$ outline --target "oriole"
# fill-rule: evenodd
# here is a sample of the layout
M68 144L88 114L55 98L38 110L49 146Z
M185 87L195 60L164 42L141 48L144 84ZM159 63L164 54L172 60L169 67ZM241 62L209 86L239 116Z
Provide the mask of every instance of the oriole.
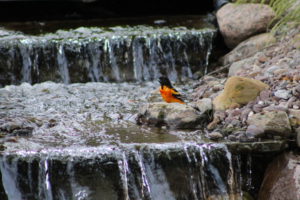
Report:
M169 79L168 78L163 76L163 77L158 78L161 85L160 88L160 92L163 99L168 103L178 103L185 104L184 100L182 99L182 95L173 87Z

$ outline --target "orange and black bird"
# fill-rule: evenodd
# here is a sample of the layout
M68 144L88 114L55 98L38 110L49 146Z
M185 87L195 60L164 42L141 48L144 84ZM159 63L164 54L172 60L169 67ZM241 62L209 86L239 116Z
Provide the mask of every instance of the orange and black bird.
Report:
M170 81L167 77L163 76L159 78L160 85L160 92L163 99L168 103L178 103L185 104L184 100L182 99L182 95L173 87Z

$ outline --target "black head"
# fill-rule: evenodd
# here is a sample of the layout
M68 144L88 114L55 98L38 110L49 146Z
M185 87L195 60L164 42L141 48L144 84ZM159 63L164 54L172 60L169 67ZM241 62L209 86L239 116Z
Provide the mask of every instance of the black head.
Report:
M162 75L159 79L159 81L161 85L162 86L166 86L170 88L174 88L173 87L170 81L167 77L163 76Z

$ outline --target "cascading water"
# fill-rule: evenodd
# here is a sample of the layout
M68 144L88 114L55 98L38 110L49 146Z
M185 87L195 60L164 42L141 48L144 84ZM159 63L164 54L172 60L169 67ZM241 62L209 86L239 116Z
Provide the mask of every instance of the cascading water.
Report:
M140 106L156 98L155 90L159 87L158 82L149 82L163 74L167 73L172 80L182 80L199 70L205 73L212 48L212 41L216 32L214 28L166 27L145 26L119 27L111 28L74 28L68 31L58 30L51 33L36 36L0 30L0 84L5 87L0 89L0 200L55 200L134 199L156 200L175 199L185 200L224 199L240 200L246 191L257 195L257 186L262 181L253 178L255 162L250 155L244 163L240 155L243 150L252 151L256 145L224 144L209 143L201 130L170 130L163 128L147 127L137 125L135 120ZM187 94L192 93L190 83L186 80L186 88L178 86ZM273 143L269 145L276 150L282 150L282 143ZM259 147L261 152L268 151L268 144Z
M185 27L162 27L140 26L131 27L89 28L82 27L67 31L58 30L56 33L37 36L30 36L18 34L13 37L10 35L0 37L0 85L13 84L18 84L22 82L35 83L46 81L51 81L67 83L97 81L114 82L135 81L147 81L156 79L162 74L168 74L172 80L179 80L186 77L192 77L193 73L197 71L206 71L210 54L212 50L212 43L217 31L213 28L199 29L189 29Z
M174 199L213 199L219 197L225 199L241 199L238 182L228 180L234 180L234 163L225 145L211 144L198 145L191 143L185 148L186 144L170 143L166 144L147 145L143 144L125 145L117 147L113 146L103 146L99 148L87 148L56 150L55 149L37 152L20 151L15 154L6 154L1 157L0 166L2 177L2 184L7 196L2 195L1 199L27 200L44 199L48 200L57 199L149 199L157 200ZM236 197L230 198L230 194Z

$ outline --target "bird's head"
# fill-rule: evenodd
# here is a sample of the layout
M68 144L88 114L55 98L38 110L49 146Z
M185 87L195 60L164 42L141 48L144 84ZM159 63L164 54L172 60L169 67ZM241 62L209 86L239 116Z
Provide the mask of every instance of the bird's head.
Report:
M170 88L174 88L173 87L170 81L167 77L163 76L162 75L159 79L159 81L161 85L162 86L166 86Z

